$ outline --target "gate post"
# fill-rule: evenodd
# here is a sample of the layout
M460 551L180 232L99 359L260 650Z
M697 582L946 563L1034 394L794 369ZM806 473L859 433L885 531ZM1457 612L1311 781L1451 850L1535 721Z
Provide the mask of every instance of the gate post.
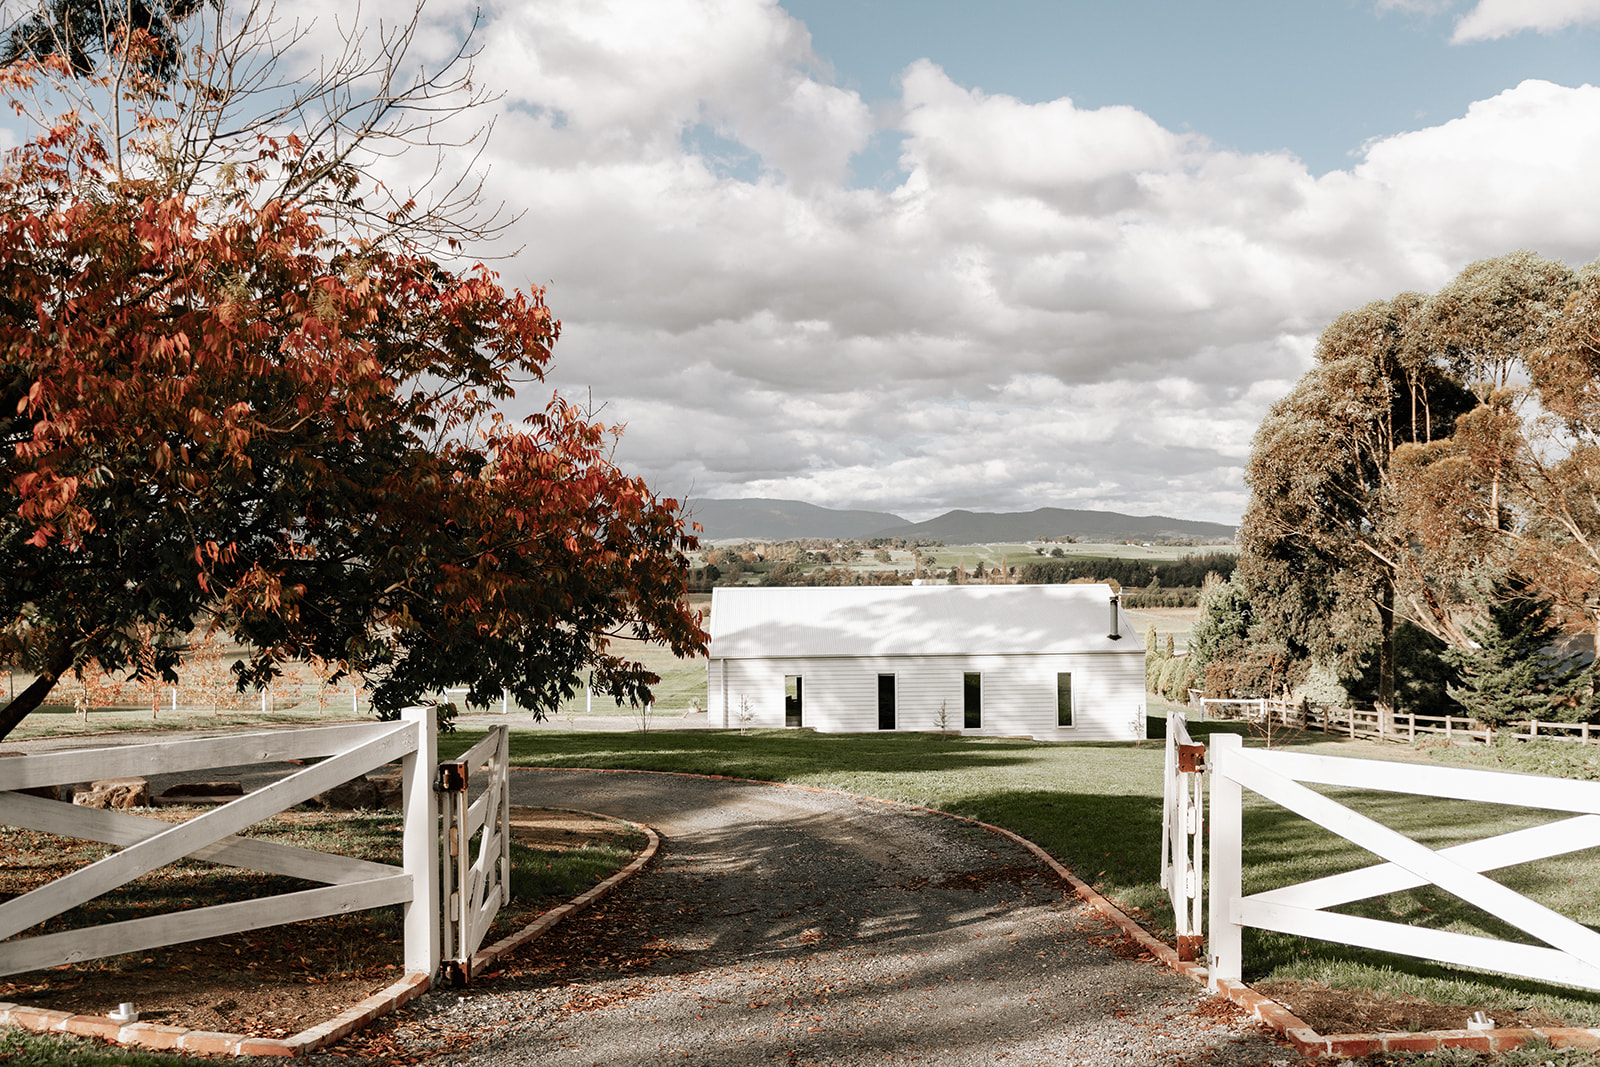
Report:
M404 708L400 717L417 728L417 748L402 758L403 866L412 879L412 897L403 907L405 971L425 973L432 983L441 962L440 934L439 853L436 798L433 786L437 762L437 722L435 709L430 706Z
M1238 735L1218 733L1210 738L1211 777L1210 870L1210 918L1208 936L1208 988L1215 992L1221 980L1240 980L1242 976L1242 928L1233 918L1234 907L1241 894L1242 830L1242 788L1232 776L1242 747L1242 740Z

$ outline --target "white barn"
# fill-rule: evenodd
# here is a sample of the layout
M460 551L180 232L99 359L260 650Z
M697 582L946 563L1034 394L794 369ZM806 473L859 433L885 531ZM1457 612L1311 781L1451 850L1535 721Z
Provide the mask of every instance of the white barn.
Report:
M1108 586L1093 584L776 588L716 588L712 597L707 702L710 721L730 728L803 726L824 732L952 730L974 735L1027 736L1042 740L1125 740L1146 738L1145 650Z

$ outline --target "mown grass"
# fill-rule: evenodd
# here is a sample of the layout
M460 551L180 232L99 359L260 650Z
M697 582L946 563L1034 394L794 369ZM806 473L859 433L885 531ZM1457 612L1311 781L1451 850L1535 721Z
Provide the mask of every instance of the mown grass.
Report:
M1075 745L924 734L837 735L767 730L749 732L692 731L615 734L543 732L512 733L512 761L522 765L651 769L724 775L821 787L925 805L1006 827L1034 840L1108 895L1160 923L1170 923L1170 911L1159 885L1162 743ZM1600 995L1265 932L1246 931L1246 979L1297 981L1415 996L1441 1003L1482 1003L1513 1008L1536 1007L1584 1026L1600 1025ZM1368 865L1374 858L1344 840L1247 792L1243 888L1250 893ZM1562 817L1503 806L1328 789L1334 798L1435 849ZM1509 886L1591 927L1600 926L1600 894L1595 894L1594 850L1492 875ZM1348 912L1496 937L1519 936L1494 919L1430 887L1351 905ZM1433 759L1428 751L1302 734L1273 741L1297 750L1400 761ZM1245 734L1247 746L1262 743L1238 723L1195 723L1190 731L1201 738L1220 731ZM475 735L467 731L442 741L445 748L470 745ZM1152 719L1153 735L1164 725Z
M1384 1067L1427 1064L1433 1067L1478 1067L1492 1063L1496 1067L1594 1067L1600 1063L1600 1053L1574 1048L1555 1048L1545 1041L1534 1041L1516 1049L1489 1056L1467 1049L1448 1048L1428 1053L1386 1053L1371 1058L1363 1062Z
M0 1030L0 1062L9 1067L194 1067L196 1060L188 1057L117 1047L91 1039L71 1036L38 1034L21 1030Z

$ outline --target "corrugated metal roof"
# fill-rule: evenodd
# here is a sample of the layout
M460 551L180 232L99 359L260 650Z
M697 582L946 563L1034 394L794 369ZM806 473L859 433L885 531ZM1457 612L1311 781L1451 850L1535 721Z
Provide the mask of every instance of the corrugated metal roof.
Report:
M1014 585L727 588L714 589L710 625L710 657L732 659L805 656L1056 653L1094 651L1144 651L1140 637L1119 611L1120 640L1110 640L1110 587L1098 584Z

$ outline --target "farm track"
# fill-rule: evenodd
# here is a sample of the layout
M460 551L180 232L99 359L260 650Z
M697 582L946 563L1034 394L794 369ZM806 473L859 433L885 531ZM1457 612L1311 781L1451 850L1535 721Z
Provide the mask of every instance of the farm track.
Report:
M583 809L650 824L666 838L657 863L613 895L519 952L466 994L436 992L337 1049L342 1058L312 1056L312 1063L413 1060L442 1064L646 1065L865 1064L1286 1064L1298 1059L1239 1012L1136 952L1019 846L968 824L912 808L795 788L649 773L513 769L513 803Z

